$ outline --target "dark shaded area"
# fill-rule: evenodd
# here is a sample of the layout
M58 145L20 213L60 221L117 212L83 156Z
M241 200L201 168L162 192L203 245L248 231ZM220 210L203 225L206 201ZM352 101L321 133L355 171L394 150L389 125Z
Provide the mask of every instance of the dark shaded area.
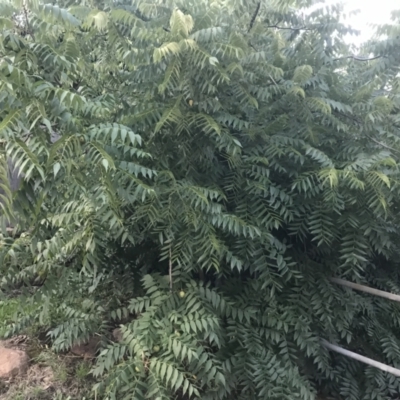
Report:
M20 188L24 175L16 165L12 158L8 156L7 161L7 168L8 166L7 176L9 183L10 188L12 192L16 191ZM61 136L57 133L53 131L50 136L50 140L52 144L56 142ZM5 195L4 191L0 188L0 204L4 204L1 195ZM6 225L9 226L9 224Z
M8 172L8 178L10 186L12 192L14 192L19 189L23 176L20 172L19 168L15 166L15 164L11 158L7 158Z

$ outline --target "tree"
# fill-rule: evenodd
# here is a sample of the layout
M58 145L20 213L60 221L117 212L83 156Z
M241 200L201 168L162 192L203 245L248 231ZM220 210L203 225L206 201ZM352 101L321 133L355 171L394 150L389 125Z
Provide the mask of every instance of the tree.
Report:
M315 399L318 392L341 399L389 399L400 390L399 381L391 376L330 352L321 345L321 337L396 367L400 364L399 306L337 287L328 281L333 275L399 293L398 166L399 56L395 27L384 27L390 38L365 45L370 61L353 56L341 37L352 30L341 23L341 6L302 15L312 1L166 0L82 4L24 1L22 5L0 0L1 107L3 218L19 222L14 233L2 237L1 260L4 292L19 284L27 304L7 333L11 335L34 324L48 330L55 350L62 351L98 332L104 339L93 373L100 379L96 389L104 399L151 399L192 398L211 399ZM6 179L6 156L25 174L21 188L13 196ZM108 342L111 327L122 322L123 343Z

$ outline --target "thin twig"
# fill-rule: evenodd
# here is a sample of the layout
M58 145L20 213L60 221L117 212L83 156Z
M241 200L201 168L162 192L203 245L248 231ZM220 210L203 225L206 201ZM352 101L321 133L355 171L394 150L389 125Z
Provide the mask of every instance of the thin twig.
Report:
M363 133L367 138L383 147L387 148L388 149L397 153L399 153L400 151L386 144L375 139L364 132ZM350 116L346 114L339 111L336 111L338 114L343 116L358 123L358 124L362 125L362 122L357 118L353 116Z
M358 123L358 124L362 125L362 122L356 117L349 115L346 114L336 110L334 110L334 112L347 118Z
M23 10L25 18L26 25L27 29L31 36L34 41L35 41L35 37L33 31L33 30L29 22L27 9L26 6L26 2L24 2L23 5Z
M173 287L172 272L172 261L171 248L170 246L169 253L169 275L170 291L172 292Z
M356 61L369 61L381 58L385 58L386 56L381 55L369 58L359 57L352 55L351 55L343 57L334 59L332 60L335 61L347 59L352 59Z
M273 28L283 30L288 30L298 31L300 30L311 31L314 29L310 28L305 27L307 26L297 27L284 27L276 25L267 25L266 28Z
M261 1L259 1L256 7L256 9L252 17L249 25L248 32L250 32L250 30L251 30L253 26L260 9L261 3Z
M400 151L387 145L386 144L379 141L373 138L366 134L365 135L365 136L374 142L388 149L397 153L400 153Z
M270 74L269 75L269 76L273 83L278 87L278 85Z

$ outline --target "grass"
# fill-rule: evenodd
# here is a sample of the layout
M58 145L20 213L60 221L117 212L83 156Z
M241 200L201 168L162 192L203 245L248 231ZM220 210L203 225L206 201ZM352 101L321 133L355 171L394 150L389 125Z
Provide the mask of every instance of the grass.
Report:
M20 305L18 301L14 299L8 299L0 301L0 337L4 336L6 332L8 324L13 321L15 315L18 311L20 307Z
M83 361L77 364L75 371L75 375L77 380L82 382L86 380L90 372L91 368L91 364L85 361Z

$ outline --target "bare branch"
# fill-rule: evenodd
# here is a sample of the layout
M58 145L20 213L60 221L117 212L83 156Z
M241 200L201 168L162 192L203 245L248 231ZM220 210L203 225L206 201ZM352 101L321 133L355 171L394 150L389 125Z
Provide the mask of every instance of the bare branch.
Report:
M172 293L173 287L172 270L172 262L171 247L169 250L169 278L170 290Z
M335 113L336 111L336 113L345 117L361 125L362 125L362 122L356 117L348 115L339 111L334 110Z
M256 9L251 19L249 26L249 27L248 31L249 33L252 28L254 24L256 18L259 12L261 4L261 2L259 1L256 7Z
M377 56L369 58L359 57L352 55L339 58L337 58L332 60L335 61L347 59L352 59L356 61L369 61L381 58L385 58L387 56Z
M377 289L351 282L338 278L330 278L330 281L339 285L347 287L353 289L365 292L373 295L378 296L394 301L400 302L400 295L387 292Z
M29 22L27 6L26 8L26 2L24 2L23 5L23 11L25 19L26 25L27 30L31 36L34 41L35 39L35 38L33 30Z
M399 153L400 151L382 142L381 142L370 136L364 132L362 133L369 139L379 145L385 148L394 152ZM345 117L361 125L362 125L362 122L357 118L353 116L350 116L346 114L339 111L336 111L336 113Z
M325 340L322 340L322 345L328 349L336 352L351 358L372 366L383 371L390 373L400 378L400 370L387 365L369 358L350 351L336 345L330 343Z
M276 25L268 25L267 28L273 28L283 30L288 30L298 31L300 30L311 31L314 29L310 28L305 27L307 26L297 27L284 27Z
M399 153L399 150L398 150L379 141L373 138L366 134L365 134L369 139L383 147L384 147L392 151Z

